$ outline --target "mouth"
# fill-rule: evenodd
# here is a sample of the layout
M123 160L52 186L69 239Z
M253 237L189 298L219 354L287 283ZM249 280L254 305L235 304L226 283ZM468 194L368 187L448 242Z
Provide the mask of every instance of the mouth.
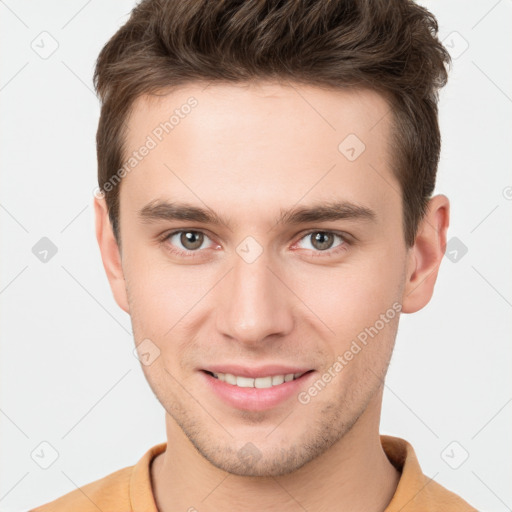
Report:
M207 390L231 408L236 410L255 411L261 411L270 410L280 405L285 406L286 402L292 407L293 399L314 380L315 370L308 370L280 366L251 369L236 366L202 369L199 373L202 377ZM233 372L228 374L227 370Z
M230 373L213 372L206 370L202 371L214 378L233 386L241 388L250 388L265 389L279 386L285 383L300 379L301 377L314 371L315 370L309 370L295 373L291 373L254 377L249 377L237 375Z

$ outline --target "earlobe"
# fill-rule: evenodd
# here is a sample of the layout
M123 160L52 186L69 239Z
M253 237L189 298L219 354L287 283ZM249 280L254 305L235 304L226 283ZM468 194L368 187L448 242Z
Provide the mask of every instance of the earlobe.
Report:
M108 209L104 198L99 198L95 197L94 202L96 235L104 268L114 297L117 303L125 312L129 313L129 307L127 298L126 287L123 271L121 254L116 240L114 236L108 213Z
M445 252L447 231L449 224L449 199L443 195L436 195L429 202L427 212L419 225L414 246L409 249L406 280L402 300L402 313L413 313L423 308L431 300L440 265Z

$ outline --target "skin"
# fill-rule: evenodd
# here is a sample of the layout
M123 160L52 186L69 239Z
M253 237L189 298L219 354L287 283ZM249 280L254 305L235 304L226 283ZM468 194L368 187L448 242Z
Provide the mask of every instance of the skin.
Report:
M142 367L149 384L166 411L167 450L153 461L151 472L155 500L160 511L188 510L219 511L229 504L240 511L283 510L347 511L384 510L395 492L400 475L387 458L380 443L379 427L384 379L393 349L399 321L398 313L308 404L301 404L295 396L273 408L257 412L231 408L208 389L199 370L213 363L263 364L280 363L312 368L318 378L350 347L352 341L397 302L407 314L423 308L431 298L444 251L449 220L449 200L441 194L432 198L413 247L406 247L403 231L400 187L391 170L389 107L384 97L370 90L328 90L310 86L264 82L247 84L189 85L158 97L139 97L128 120L127 153L140 147L152 130L192 95L199 103L122 181L120 192L121 251L112 233L104 199L95 199L96 231L104 266L117 304L130 315L136 344L148 338L161 352L151 365ZM277 221L282 209L342 199L374 210L376 220L346 219L292 225ZM139 211L153 200L181 201L210 209L231 223L229 227L179 220L141 221ZM351 132L364 142L366 150L352 163L338 149L338 144ZM161 241L173 229L200 231L206 235L199 249L180 243L180 235ZM260 257L248 264L235 249L249 235L263 248ZM346 233L345 241L335 236L326 250L314 243L314 231ZM242 462L238 452L250 441L260 454L254 463ZM173 254L172 249L195 252L194 258Z

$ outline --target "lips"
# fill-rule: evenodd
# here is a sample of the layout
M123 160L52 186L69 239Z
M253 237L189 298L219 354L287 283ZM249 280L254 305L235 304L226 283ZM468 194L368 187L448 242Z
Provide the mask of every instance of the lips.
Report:
M234 365L210 366L210 367L199 372L203 377L203 381L211 391L225 403L234 408L252 411L262 411L275 407L296 395L314 379L314 369L277 365L254 368L250 368Z

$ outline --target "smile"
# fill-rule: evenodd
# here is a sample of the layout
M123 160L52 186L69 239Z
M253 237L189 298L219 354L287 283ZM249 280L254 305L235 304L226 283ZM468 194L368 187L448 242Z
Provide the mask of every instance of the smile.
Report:
M309 372L283 374L281 375L268 376L253 378L241 376L237 376L229 373L216 373L207 371L209 374L223 382L242 388L257 388L261 389L274 387L299 378L303 375Z

